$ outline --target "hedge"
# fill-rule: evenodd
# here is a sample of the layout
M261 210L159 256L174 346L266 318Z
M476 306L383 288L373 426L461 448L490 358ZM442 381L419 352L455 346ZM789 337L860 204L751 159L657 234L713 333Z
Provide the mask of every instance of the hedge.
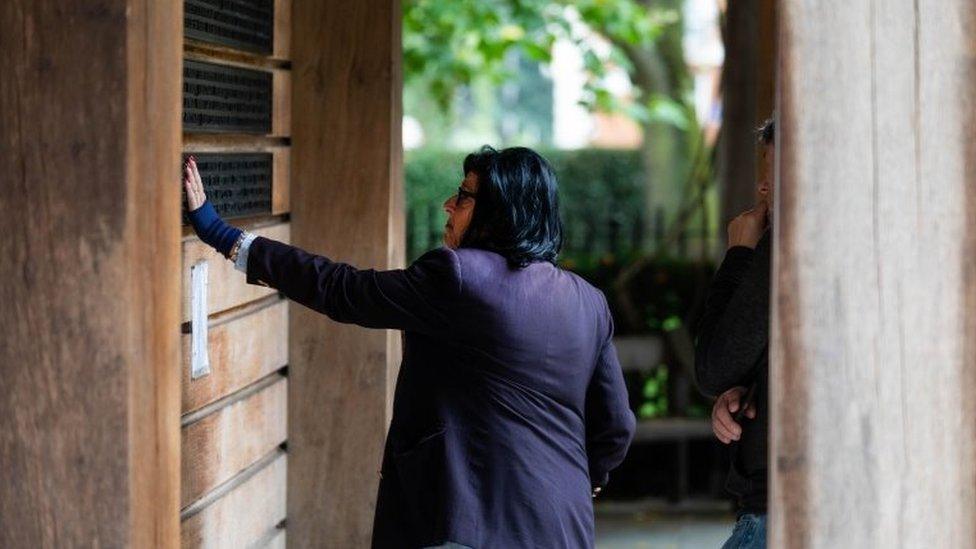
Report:
M639 151L621 150L585 149L569 151L541 151L553 167L560 184L560 204L565 231L562 259L574 264L584 264L606 256L624 257L638 252L645 244L646 221L643 189L644 173ZM407 152L405 166L407 206L407 237L409 258L414 259L429 249L439 245L446 214L442 210L442 202L455 191L463 177L461 166L466 152L419 149ZM652 233L660 234L662 227L652 227Z

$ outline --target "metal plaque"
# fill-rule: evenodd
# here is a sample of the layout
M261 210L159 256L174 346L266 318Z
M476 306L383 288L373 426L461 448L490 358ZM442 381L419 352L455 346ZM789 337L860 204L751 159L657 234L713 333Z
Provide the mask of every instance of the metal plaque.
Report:
M256 53L269 54L273 53L274 7L274 0L186 0L184 4L184 19L185 37Z
M183 130L188 131L250 133L265 134L272 132L272 76L270 72L246 69L184 59L183 74Z
M219 215L224 219L272 213L272 153L206 153L194 154L207 198L213 205Z

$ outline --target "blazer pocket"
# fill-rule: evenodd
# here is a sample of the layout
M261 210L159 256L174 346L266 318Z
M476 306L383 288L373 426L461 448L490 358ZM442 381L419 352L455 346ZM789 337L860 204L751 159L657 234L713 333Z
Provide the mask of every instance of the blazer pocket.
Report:
M394 455L394 461L402 489L406 517L410 523L420 547L442 544L446 535L446 479L447 471L445 438L446 428L442 429L423 438L409 450Z

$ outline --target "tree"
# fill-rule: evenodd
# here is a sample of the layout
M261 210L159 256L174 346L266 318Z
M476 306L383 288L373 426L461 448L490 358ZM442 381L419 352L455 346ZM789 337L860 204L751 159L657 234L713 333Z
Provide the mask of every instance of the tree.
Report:
M588 73L586 105L593 110L624 112L640 123L644 130L643 154L648 174L647 197L648 213L666 212L671 219L679 209L687 185L690 157L700 138L689 97L691 84L682 51L681 0L427 0L404 0L404 69L406 85L421 86L442 110L448 110L457 90L482 78L498 84L509 76L505 66L506 55L514 49L542 63L551 61L555 41L565 38L580 50ZM602 84L610 67L624 67L638 93L631 101L619 101ZM587 33L601 36L609 48L601 48Z

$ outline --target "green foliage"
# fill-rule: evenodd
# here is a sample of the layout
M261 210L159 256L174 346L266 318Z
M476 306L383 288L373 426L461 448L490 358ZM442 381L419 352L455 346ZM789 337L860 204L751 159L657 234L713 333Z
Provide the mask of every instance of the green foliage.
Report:
M590 98L585 101L590 108L608 110L623 108L602 85L601 81L611 66L619 66L633 72L632 51L651 49L667 27L679 21L679 12L674 9L654 8L635 0L403 0L403 52L405 80L408 86L420 86L444 111L448 110L458 88L471 85L477 78L499 83L509 77L504 61L509 51L519 51L529 58L544 63L550 62L554 45L558 39L568 40L581 51L589 76L586 86ZM586 36L586 28L604 37L611 47L598 50ZM636 116L648 116L646 102L628 106L626 111ZM646 90L646 100L650 101L650 90Z
M638 415L640 419L647 419L665 416L668 414L668 366L663 364L659 366L644 379L642 391L642 402L638 409Z

